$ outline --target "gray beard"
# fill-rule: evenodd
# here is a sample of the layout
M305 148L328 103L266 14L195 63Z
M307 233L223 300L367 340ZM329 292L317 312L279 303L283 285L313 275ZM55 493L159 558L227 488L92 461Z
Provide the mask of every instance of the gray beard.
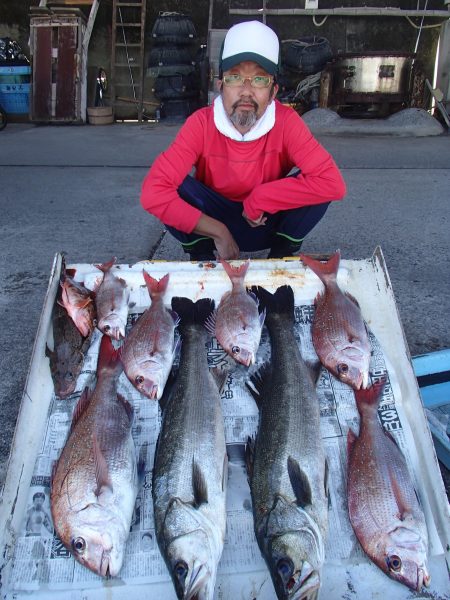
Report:
M257 118L256 111L240 111L234 110L230 117L231 122L237 127L246 128L251 128L256 124Z

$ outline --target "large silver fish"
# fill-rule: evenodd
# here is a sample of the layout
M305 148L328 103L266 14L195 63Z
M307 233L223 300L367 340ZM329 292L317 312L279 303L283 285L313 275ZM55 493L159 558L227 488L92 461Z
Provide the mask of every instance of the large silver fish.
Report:
M265 315L264 310L259 314L257 301L252 293L248 293L244 285L244 280L250 263L249 259L238 267L233 266L224 260L220 260L232 283L232 289L224 294L216 311L210 315L206 322L207 329L215 336L224 350L239 363L249 366L255 362L255 356L260 343L261 333Z
M315 300L316 309L312 329L312 337L314 346L321 363L340 380L355 389L366 388L368 383L371 350L366 327L357 300L348 293L343 293L339 287L336 279L340 261L340 254L339 249L325 264L300 253L301 260L321 279L325 287L323 294L318 294Z
M292 287L282 285L274 295L262 288L253 288L262 306L267 308L266 324L270 332L272 350L271 363L266 363L252 379L253 388L249 386L260 409L259 426L254 447L248 446L248 462L256 538L271 574L278 600L314 600L320 587L325 544L328 527L328 498L326 462L321 438L319 402L310 370L303 362L294 333L294 299Z
M132 384L142 393L150 399L160 399L173 363L176 347L174 343L174 331L178 320L176 315L165 308L163 299L169 280L169 274L165 275L159 282L143 270L143 274L151 300L151 306L143 312L128 334L122 346L121 357L125 373Z
M52 316L53 342L53 351L47 345L46 350L46 355L50 361L50 369L54 385L55 395L62 399L66 398L75 391L77 378L81 371L85 355L90 345L91 336L83 337L64 307L62 307L59 303L55 303Z
M424 515L417 498L405 459L390 435L386 433L378 419L377 410L384 386L384 382L368 389L355 392L357 407L360 414L360 429L358 438L350 429L348 435L348 504L350 520L356 535L366 553L387 575L414 590L420 591L423 585L428 585L430 580L427 563L428 535Z
M121 278L114 275L111 270L116 261L115 256L110 262L95 266L104 273L103 279L96 290L95 297L98 323L97 325L101 332L118 341L124 338L128 315L128 305L130 293L125 281Z
M219 387L208 368L205 344L209 336L203 324L214 305L210 299L200 299L195 304L187 298L173 298L172 307L181 318L180 327L182 342L180 364L177 378L170 394L166 391L162 398L163 420L156 451L153 475L153 498L156 533L159 547L172 577L177 597L186 600L212 600L218 564L222 553L225 533L226 515L226 489L228 465Z
M84 392L75 409L70 433L53 472L51 488L51 512L56 533L76 560L97 574L104 576L116 576L123 563L125 544L129 531L138 488L138 472L134 444L131 434L133 409L126 399L117 394L117 380L122 370L117 351L113 349L110 337L102 336L97 369L97 384L92 394Z

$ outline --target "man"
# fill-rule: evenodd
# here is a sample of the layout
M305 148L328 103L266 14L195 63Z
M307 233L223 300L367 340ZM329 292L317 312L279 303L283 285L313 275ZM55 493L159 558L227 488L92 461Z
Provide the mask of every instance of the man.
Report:
M330 201L341 199L346 193L345 183L332 158L313 137L301 118L292 108L284 106L275 99L278 88L276 81L279 59L279 41L272 29L256 20L235 25L228 31L222 48L218 86L220 93L213 105L199 110L189 117L170 147L157 158L143 183L141 202L144 208L163 222L193 260L215 260L214 251L223 259L238 259L240 251L256 251L270 248L268 258L278 258L298 253L304 238L324 215ZM195 165L195 177L188 175Z

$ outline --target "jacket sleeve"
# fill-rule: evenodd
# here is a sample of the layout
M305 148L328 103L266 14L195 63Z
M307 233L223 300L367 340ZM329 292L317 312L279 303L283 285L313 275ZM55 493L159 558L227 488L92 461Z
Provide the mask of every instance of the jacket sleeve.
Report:
M181 198L177 191L180 185L196 163L203 150L203 138L204 118L198 113L194 113L185 123L168 149L159 155L148 172L143 182L140 201L144 209L164 223L186 233L192 232L202 214L200 210L190 205Z
M297 176L287 177L257 186L244 201L244 211L250 219L256 220L265 212L271 214L284 210L342 199L346 192L346 185L338 168L330 155L312 135L309 129L300 117L293 110L285 119L283 134L283 150L286 154L289 163L294 165L301 171Z

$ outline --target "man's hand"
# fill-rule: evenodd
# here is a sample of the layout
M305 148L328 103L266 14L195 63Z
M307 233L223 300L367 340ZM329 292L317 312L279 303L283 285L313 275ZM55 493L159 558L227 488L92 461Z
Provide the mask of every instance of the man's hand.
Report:
M259 219L254 220L250 219L246 214L244 210L242 213L243 217L251 227L256 227L261 226L266 224L267 218L264 214L265 213L261 213L260 217L257 218Z
M226 260L239 259L239 248L229 230L223 223L204 214L202 214L193 232L212 238L216 247L219 257Z

